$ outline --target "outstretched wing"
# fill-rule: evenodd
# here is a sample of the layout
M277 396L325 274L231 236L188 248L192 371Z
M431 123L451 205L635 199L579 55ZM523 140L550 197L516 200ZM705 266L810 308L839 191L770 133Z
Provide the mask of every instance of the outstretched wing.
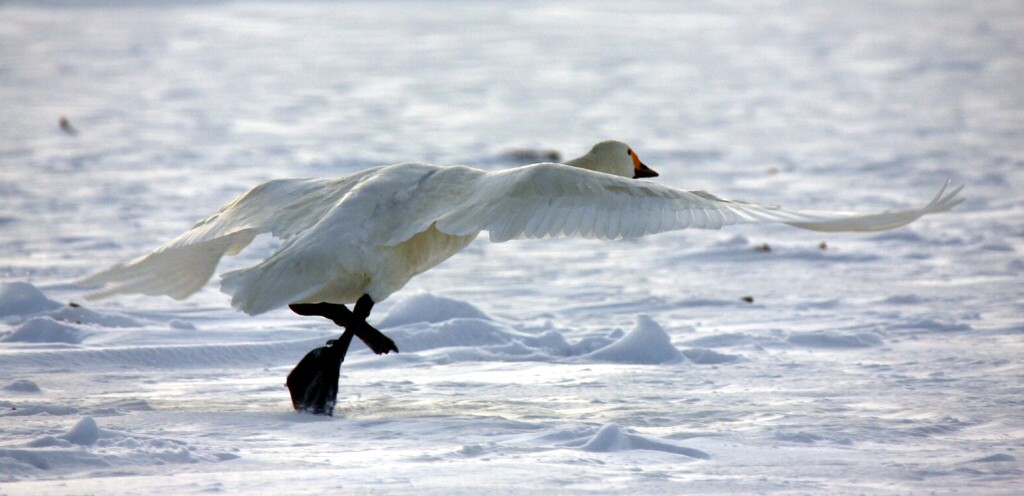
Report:
M899 227L927 214L946 211L962 201L956 198L959 188L947 193L945 186L928 205L918 208L867 214L844 212L805 212L724 199L702 191L685 191L650 182L638 181L558 164L539 164L491 173L469 168L401 164L363 171L340 179L297 179L270 181L244 194L189 231L147 255L83 279L78 284L105 286L87 297L93 299L120 293L168 295L181 300L201 288L210 278L222 256L238 253L258 235L266 232L288 241L267 262L247 270L259 272L281 259L301 265L314 256L343 265L352 255L339 255L336 241L342 239L373 252L374 247L398 245L433 226L446 235L467 236L486 230L494 242L520 238L576 237L608 239L627 238L686 228L718 228L729 224L772 221L819 231L878 231ZM291 286L311 285L313 281L294 277ZM334 272L317 272L318 282Z
M703 191L685 191L651 182L629 179L556 164L537 164L484 175L477 180L473 192L451 210L438 217L437 228L447 234L460 235L486 230L494 242L528 238L571 237L607 239L632 238L666 231L693 228L716 229L737 223L778 222L816 231L882 231L905 225L927 214L947 211L963 200L955 198L962 187L946 192L946 185L931 202L921 208L875 213L794 211L779 207L724 199Z
M307 230L314 225L332 208L364 177L377 169L369 169L358 174L338 179L282 179L264 183L241 195L208 218L197 223L193 228L148 254L131 261L119 264L78 281L82 286L104 286L101 290L88 294L87 299L97 299L121 293L137 293L149 295L167 295L177 299L184 299L202 287L211 277L222 256L236 254L249 245L258 234L269 233L280 239L287 239Z

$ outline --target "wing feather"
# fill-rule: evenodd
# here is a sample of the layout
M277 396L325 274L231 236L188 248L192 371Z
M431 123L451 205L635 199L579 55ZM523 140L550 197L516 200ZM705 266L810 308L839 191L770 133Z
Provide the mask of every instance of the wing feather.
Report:
M441 167L422 164L399 164L370 169L339 179L296 179L272 181L252 189L185 233L147 255L82 279L79 284L103 286L91 298L121 293L165 294L181 300L201 288L211 277L221 257L242 251L258 234L269 233L286 241L279 251L258 266L226 275L224 289L235 298L253 302L239 306L257 312L293 300L329 282L329 271L318 269L301 279L293 275L309 267L350 267L354 272L361 262L337 247L339 240L372 253L374 247L397 245L434 226L448 235L466 236L487 230L493 242L521 238L575 237L607 239L630 238L691 227L716 229L737 223L778 222L816 231L877 231L897 228L929 214L947 211L964 200L957 197L963 186L948 191L948 182L930 202L922 207L873 213L794 211L779 207L724 199L703 191L688 191L558 164L538 164L491 173L465 167Z
M264 183L239 196L210 217L195 224L193 228L146 255L81 279L76 283L85 286L104 286L85 297L92 300L124 293L137 293L151 295L168 295L177 299L184 299L201 288L212 276L222 256L240 253L258 234L269 233L277 238L289 239L304 232L314 225L343 199L346 194L365 177L378 169L374 168L340 179L281 179Z
M805 229L827 232L846 231L876 231L894 229L929 214L947 211L962 201L956 197L961 188L946 192L948 182L930 203L918 208L872 213L799 211L748 202L727 200L703 191L686 191L646 181L639 181L557 164L536 164L514 169L484 174L478 177L474 186L478 191L452 210L437 219L438 230L451 234L461 234L465 231L489 231L491 239L496 242L525 238L572 237L607 239L630 238L672 230L691 228L719 229L724 226L741 223L778 222Z

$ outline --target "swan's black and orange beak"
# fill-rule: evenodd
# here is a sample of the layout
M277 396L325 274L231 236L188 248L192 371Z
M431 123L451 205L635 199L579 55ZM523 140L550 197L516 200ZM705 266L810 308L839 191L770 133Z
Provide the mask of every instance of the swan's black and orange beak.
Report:
M634 153L631 149L628 151L633 161L634 167L634 179L656 177L660 176L658 173L641 162L635 152Z

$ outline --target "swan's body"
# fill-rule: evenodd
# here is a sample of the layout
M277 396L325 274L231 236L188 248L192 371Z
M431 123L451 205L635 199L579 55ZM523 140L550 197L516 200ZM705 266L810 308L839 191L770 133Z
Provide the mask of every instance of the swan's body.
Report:
M725 200L703 191L685 191L633 178L655 176L624 143L600 142L586 155L565 164L543 163L494 172L465 167L408 163L371 168L346 177L334 179L290 179L270 181L250 190L192 229L142 258L113 267L80 282L87 285L107 285L92 297L126 293L168 295L182 300L202 287L212 275L222 255L239 253L259 234L268 233L285 241L273 255L255 266L223 274L221 289L232 297L232 306L255 315L285 305L324 303L342 305L370 298L362 313L404 286L410 279L461 251L482 231L487 231L494 242L525 238L574 237L607 239L630 238L685 228L716 228L737 223L772 221L818 231L876 231L897 228L927 214L946 211L961 201L943 189L932 202L920 208L872 214L840 212L801 212L751 203ZM344 326L348 317L331 318Z

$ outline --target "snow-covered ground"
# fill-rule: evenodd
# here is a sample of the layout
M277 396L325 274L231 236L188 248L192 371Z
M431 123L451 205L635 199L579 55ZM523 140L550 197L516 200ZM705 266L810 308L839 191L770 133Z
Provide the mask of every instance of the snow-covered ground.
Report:
M542 493L1019 494L1024 484L1024 10L1020 1L822 2L458 2L153 2L51 0L0 5L0 494L366 493L417 494ZM283 377L305 352L338 333L323 321L276 311L254 319L232 310L214 283L186 302L136 296L86 303L72 280L153 249L256 183L275 177L343 175L371 165L416 160L500 168L524 163L523 151L553 149L572 157L606 137L628 141L665 184L801 209L880 209L924 203L947 178L967 185L963 206L886 234L826 236L773 225L677 232L624 242L560 240L490 244L485 237L376 308L371 320L397 341L402 353L377 358L360 346L343 366L338 415L328 418L292 413ZM251 264L274 248L267 241L228 262L229 268Z

